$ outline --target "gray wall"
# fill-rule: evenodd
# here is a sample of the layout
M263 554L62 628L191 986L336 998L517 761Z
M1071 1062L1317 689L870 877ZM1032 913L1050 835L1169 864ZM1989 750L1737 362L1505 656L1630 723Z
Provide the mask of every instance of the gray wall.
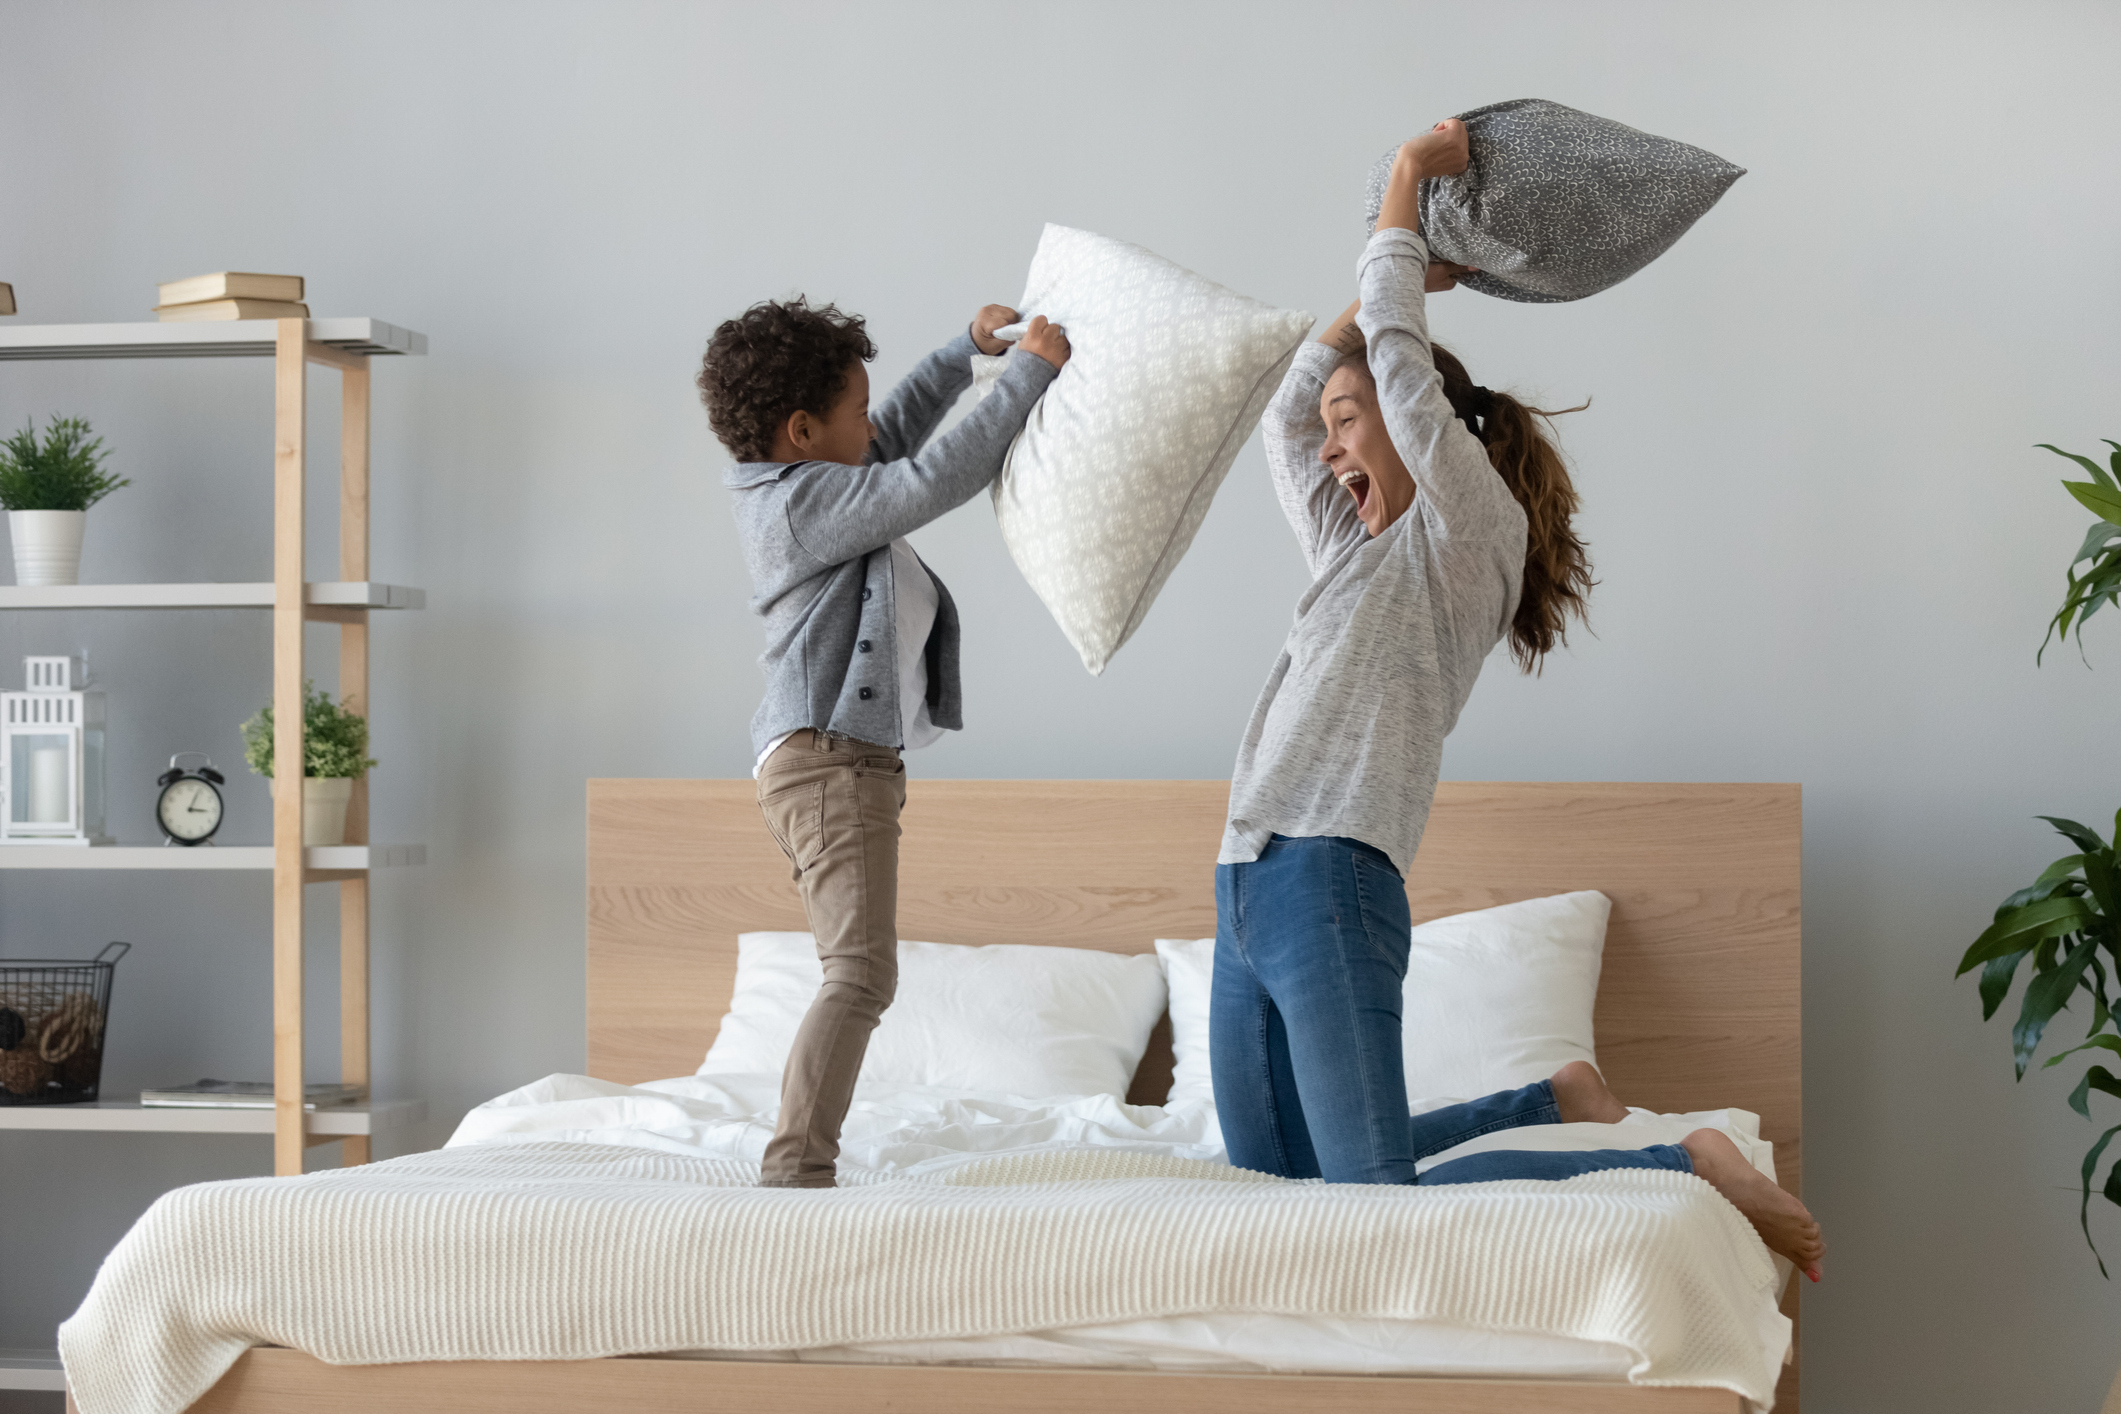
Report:
M1539 94L1701 143L1752 171L1665 260L1614 293L1556 309L1449 295L1433 321L1484 381L1595 408L1565 422L1600 574L1594 627L1536 681L1491 664L1446 754L1451 778L1801 781L1807 797L1807 1194L1832 1237L1829 1283L1805 1294L1808 1407L1827 1411L2092 1409L2121 1348L2121 1292L2100 1279L2076 1230L2075 1165L2089 1134L2053 1073L2010 1082L2007 1038L1950 970L1996 900L2062 851L2033 813L2101 819L2121 801L2112 734L2121 624L2096 623L2090 673L2071 651L2032 660L2086 517L2054 485L2064 466L2029 444L2117 436L2121 13L2100 4L1714 7L1672 4L1003 6L29 4L0 3L0 278L16 283L25 322L143 319L158 281L223 267L304 273L317 314L367 313L428 332L434 353L377 370L375 577L427 586L432 607L376 630L377 833L429 843L433 864L377 886L377 1071L383 1092L428 1098L427 1147L481 1098L583 1060L583 780L743 774L758 639L692 371L710 325L756 298L802 290L869 315L886 384L987 301L1013 301L1043 220L1124 236L1263 299L1328 314L1350 299L1363 169L1417 124L1494 99ZM916 537L966 606L968 730L916 763L938 776L1220 777L1305 579L1253 445L1137 640L1093 682L1012 569L979 502ZM136 484L94 512L84 574L97 581L268 576L268 365L215 362L6 366L0 428L58 411L90 416ZM119 973L109 1085L267 1071L267 887L260 879L7 877L0 881L0 945L10 956L138 942ZM26 652L86 649L111 694L117 828L149 839L152 775L175 749L239 761L236 725L268 692L263 615L15 616L0 623L0 681ZM265 1170L264 1140L39 1135L0 1138L0 1345L47 1345L109 1244L164 1186ZM317 1020L334 1004L330 902L317 891ZM239 774L231 836L266 838L263 786ZM317 373L318 452L333 446L333 376ZM2094 1229L2121 1258L2111 1210Z

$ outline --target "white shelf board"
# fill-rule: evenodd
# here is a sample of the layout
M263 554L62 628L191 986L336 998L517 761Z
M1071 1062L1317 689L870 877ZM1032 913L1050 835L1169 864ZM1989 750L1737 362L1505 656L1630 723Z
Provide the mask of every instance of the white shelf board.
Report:
M276 321L267 320L242 321L156 322L97 324L0 325L0 360L101 359L164 357L222 357L271 356L275 353ZM370 318L330 318L309 320L308 339L356 355L426 355L428 339L422 334Z
M268 1108L145 1107L136 1100L103 1100L67 1105L0 1106L0 1130L217 1133L271 1135L274 1129L274 1110ZM323 1106L307 1112L309 1134L325 1136L376 1135L423 1121L428 1111L424 1100L400 1099L339 1106Z
M272 608L275 586L270 582L238 583L110 584L58 586L0 586L0 609L105 609ZM307 586L307 601L310 605L379 609L425 609L426 599L424 589L376 582L313 582Z
M143 845L81 846L11 843L0 845L0 869L89 869L272 870L274 852L270 845L210 845L191 847ZM425 865L425 844L370 844L308 847L305 851L306 867L313 870L358 870Z
M60 1359L55 1349L32 1349L0 1347L0 1389L62 1391L66 1388Z

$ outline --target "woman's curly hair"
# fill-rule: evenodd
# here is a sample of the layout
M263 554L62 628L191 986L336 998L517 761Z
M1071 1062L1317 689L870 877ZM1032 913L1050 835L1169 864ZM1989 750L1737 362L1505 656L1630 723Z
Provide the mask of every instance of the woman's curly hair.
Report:
M813 309L801 295L787 302L763 301L715 328L696 381L714 433L738 462L770 461L776 431L799 409L823 418L846 386L853 364L873 360L877 352L861 317L847 314L830 304Z

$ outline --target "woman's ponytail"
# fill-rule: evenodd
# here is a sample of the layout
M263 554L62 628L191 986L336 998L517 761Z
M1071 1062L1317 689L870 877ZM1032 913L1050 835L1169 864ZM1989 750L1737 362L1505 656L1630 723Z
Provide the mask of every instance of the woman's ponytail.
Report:
M1520 600L1508 636L1513 657L1525 672L1539 672L1545 655L1565 642L1568 617L1587 620L1587 596L1594 583L1586 545L1570 527L1579 500L1559 451L1537 421L1590 406L1550 411L1525 406L1509 395L1475 385L1459 360L1446 349L1432 344L1432 353L1450 404L1483 443L1492 464L1528 517L1528 540Z

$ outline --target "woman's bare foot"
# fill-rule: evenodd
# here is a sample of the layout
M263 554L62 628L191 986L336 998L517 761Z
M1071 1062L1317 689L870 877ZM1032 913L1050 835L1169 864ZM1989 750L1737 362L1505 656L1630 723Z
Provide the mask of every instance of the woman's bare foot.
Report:
M1710 1183L1748 1219L1768 1248L1793 1262L1814 1282L1822 1280L1825 1246L1820 1227L1800 1201L1751 1166L1728 1136L1714 1129L1698 1129L1681 1141L1693 1161L1695 1174Z
M1564 1066L1549 1080L1562 1123L1584 1122L1617 1123L1625 1119L1628 1111L1610 1092L1598 1071L1587 1062L1575 1061Z

